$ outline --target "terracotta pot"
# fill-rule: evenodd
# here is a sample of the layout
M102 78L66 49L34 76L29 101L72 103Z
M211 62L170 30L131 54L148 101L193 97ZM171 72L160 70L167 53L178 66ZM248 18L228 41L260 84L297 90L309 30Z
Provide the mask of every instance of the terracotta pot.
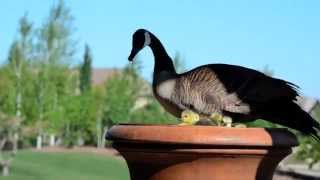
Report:
M170 125L166 126L152 125L115 125L107 132L107 139L112 140L114 149L115 147L125 159L129 168L131 180L241 180L271 180L275 169L280 161L290 153L292 147L298 145L296 137L291 133L284 129L242 128L230 128L207 126L178 126Z

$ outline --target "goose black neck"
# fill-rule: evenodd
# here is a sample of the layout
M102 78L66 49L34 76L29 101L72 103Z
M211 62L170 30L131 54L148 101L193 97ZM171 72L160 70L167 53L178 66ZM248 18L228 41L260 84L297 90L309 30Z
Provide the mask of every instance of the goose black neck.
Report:
M169 55L167 53L165 49L160 41L157 37L150 33L151 41L150 47L152 50L154 55L155 61L154 72L155 74L159 73L163 71L169 72L175 74L177 74L176 73L173 62Z

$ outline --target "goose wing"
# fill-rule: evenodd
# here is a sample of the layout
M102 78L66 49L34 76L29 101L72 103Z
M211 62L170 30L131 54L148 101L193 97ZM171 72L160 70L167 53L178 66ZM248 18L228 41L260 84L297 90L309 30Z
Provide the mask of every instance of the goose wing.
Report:
M278 79L270 77L258 71L239 66L223 64L212 64L199 67L195 69L180 75L180 94L184 94L184 97L180 98L180 102L186 106L189 106L200 113L209 114L213 112L225 111L233 113L249 114L258 107L262 107L267 104L275 100L283 99L286 100L294 100L298 94L296 90L296 86L291 83Z

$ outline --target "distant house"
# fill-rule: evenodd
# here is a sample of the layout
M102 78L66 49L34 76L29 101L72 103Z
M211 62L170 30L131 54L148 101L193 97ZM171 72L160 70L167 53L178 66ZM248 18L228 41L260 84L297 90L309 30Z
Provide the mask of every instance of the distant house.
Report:
M297 102L297 103L302 109L310 114L315 118L316 118L316 114L315 114L317 109L319 109L320 111L320 103L319 99L312 98L303 96L302 97L298 97ZM318 120L320 120L319 118Z
M101 86L105 84L105 82L113 76L118 74L122 71L121 70L113 68L93 68L92 71L92 76L91 78L93 87L94 86Z
M122 72L121 71L120 69L110 68L93 68L92 71L92 75L91 79L93 87L94 86L102 86L111 78L116 75L118 75ZM143 79L141 79L141 80L143 84L140 96L149 96L152 94L151 87L150 83Z
M121 71L120 69L110 68L93 68L92 71L92 85L95 86L102 86L112 77L121 73ZM149 104L150 102L149 96L150 98L152 95L152 91L150 83L146 81L143 79L141 79L143 85L138 98L133 108L134 109L136 110L137 109L143 108Z

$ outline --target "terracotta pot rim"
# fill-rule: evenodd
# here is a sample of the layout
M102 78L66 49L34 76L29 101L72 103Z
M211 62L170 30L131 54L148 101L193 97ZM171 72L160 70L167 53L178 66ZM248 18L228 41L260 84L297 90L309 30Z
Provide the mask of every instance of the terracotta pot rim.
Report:
M174 125L136 124L120 124L112 127L108 132L106 138L109 140L116 140L118 144L120 142L132 143L141 143L165 145L182 145L205 146L212 146L219 147L229 146L241 148L245 147L250 148L262 147L266 148L283 147L290 147L297 146L298 142L295 136L286 129L282 128L233 128L209 126L182 126Z

